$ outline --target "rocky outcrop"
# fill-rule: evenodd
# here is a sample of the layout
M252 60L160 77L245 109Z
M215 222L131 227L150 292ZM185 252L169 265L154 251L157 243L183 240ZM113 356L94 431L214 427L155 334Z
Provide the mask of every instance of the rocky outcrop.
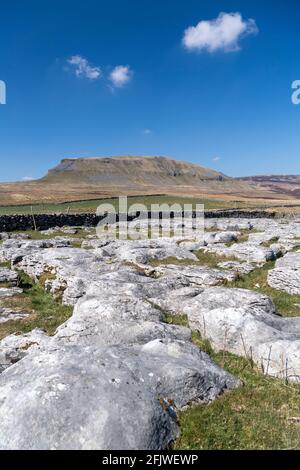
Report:
M208 244L223 243L227 243L236 242L240 236L240 232L226 231L222 232L207 232L204 237L204 241Z
M163 323L163 313L151 302L151 296L181 291L184 298L190 298L195 289L200 293L203 278L195 272L175 274L171 269L160 277L153 276L122 263L121 259L129 260L129 256L149 251L149 244L143 248L135 242L123 242L124 255L117 244L112 243L111 251L77 249L66 247L33 250L19 261L18 266L37 279L42 273L51 273L48 286L52 289L64 289L64 302L75 304L73 316L59 328L53 338L27 337L24 345L23 338L6 338L4 346L0 342L0 349L5 351L5 369L0 376L0 449L165 449L178 435L177 410L193 402L207 403L225 391L239 385L239 381L218 367L208 356L192 344L190 329ZM163 258L172 245L163 241L154 245ZM173 243L173 253L188 257L191 252ZM188 287L193 276L196 287Z
M278 246L265 247L246 241L248 242L239 243L228 246L221 244L217 244L208 246L204 251L215 254L219 256L241 260L250 263L264 263L268 261L272 261L276 259L282 255L282 251Z
M0 287L0 298L11 297L22 293L24 291L20 288L14 287L3 288L5 287Z
M0 372L12 365L20 360L28 354L33 351L34 348L38 348L46 343L50 339L41 329L37 329L37 328L26 334L16 334L10 335L6 337L0 341Z
M163 449L177 437L179 430L175 411L192 402L207 403L224 391L238 385L238 381L214 364L212 360L190 342L190 331L186 328L163 324L161 313L142 297L145 283L150 291L154 280L128 269L124 268L105 274L93 285L76 305L73 315L42 348L31 351L19 362L7 368L0 376L0 449Z
M283 318L276 315L274 304L268 297L252 291L243 289L217 288L206 289L184 305L183 312L187 314L191 328L198 331L211 342L214 349L228 351L253 360L264 373L294 381L300 382L300 317L292 318Z
M141 240L133 241L130 243L125 243L122 241L114 241L101 248L96 251L101 257L108 258L112 258L121 261L142 263L146 263L153 259L163 260L172 257L181 260L189 260L197 262L197 257L188 249L181 244L179 245L175 243L172 239L168 238L169 239L153 240Z
M12 270L0 267L0 286L2 282L3 283L8 283L14 285L16 285L18 281L18 273Z
M0 324L3 323L10 321L14 321L19 320L26 318L29 314L28 312L16 311L13 310L9 308L0 308Z
M122 241L91 239L85 240L82 248L72 248L67 237L38 241L5 238L0 247L0 260L12 263L13 267L23 270L34 279L42 279L46 289L74 308L73 316L59 327L53 337L48 337L39 329L25 335L11 335L0 342L0 449L165 449L178 435L177 411L192 403L208 403L226 391L241 385L239 381L216 365L209 356L197 348L191 341L191 328L200 332L216 350L225 350L251 359L266 374L300 382L300 318L282 318L278 316L271 298L249 290L230 288L230 282L271 260L283 255L276 263L275 270L297 267L296 253L284 254L295 248L299 231L298 223L282 224L272 219L232 220L205 220L212 230L203 241L196 232L194 239ZM194 251L200 249L226 255L227 251L238 260L219 261L218 269L200 265ZM189 328L165 323L167 313L188 316ZM238 242L243 229L252 230L247 242ZM161 260L157 268L148 264L152 259ZM176 260L186 261L185 265L174 264ZM168 258L172 264L161 264Z
M269 271L268 276L268 284L273 288L288 292L290 294L300 294L300 251L293 253L288 253L282 258L276 261L275 268Z
M244 275L248 274L257 268L257 264L244 262L230 261L224 261L226 262L222 262L218 263L218 267L223 270L229 270L234 272L237 274Z
M71 245L70 239L61 237L59 237L49 240L23 240L9 239L3 242L0 246L0 262L11 262L12 265L19 263L24 257L31 253L35 253L48 248L55 247L59 248L62 247L66 247Z

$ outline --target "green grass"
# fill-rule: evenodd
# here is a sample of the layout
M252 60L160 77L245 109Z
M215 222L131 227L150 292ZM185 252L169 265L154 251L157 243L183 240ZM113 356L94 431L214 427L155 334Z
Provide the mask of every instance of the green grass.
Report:
M43 289L43 279L38 283L34 283L31 278L24 273L20 271L20 286L24 291L23 293L10 298L1 299L1 306L4 307L30 312L30 315L27 319L7 322L0 325L0 340L11 333L26 333L35 328L42 328L46 333L50 335L54 334L56 328L68 319L72 315L73 307L62 305L60 301L54 299L52 295Z
M226 261L234 261L238 260L234 257L226 257L218 255L213 253L205 252L202 250L198 250L193 252L196 256L198 260L186 259L178 259L175 257L170 257L163 259L152 259L147 263L153 267L157 267L163 265L169 265L190 266L206 266L212 268L218 268L218 263Z
M8 282L0 282L0 288L9 288L14 287L14 283Z
M115 208L118 207L118 198L108 198L102 199L52 204L19 205L9 206L0 206L0 215L21 214L31 214L56 213L95 212L98 206L104 202L107 203L112 204ZM245 208L249 207L249 204L241 201L225 201L217 199L202 199L189 197L162 196L133 196L128 198L128 205L137 204L135 203L145 204L150 209L151 204L160 204L164 203L171 204L177 203L184 204L204 204L206 210L215 209L240 208Z
M71 234L65 233L62 231L58 230L50 234L45 234L38 230L16 231L12 232L15 234L24 234L28 235L30 240L47 240L52 239L56 237L73 238L77 238L82 239L80 238L85 238L90 233L82 229L78 229L77 233L75 234Z
M0 268L6 268L10 269L11 265L12 264L8 261L4 261L6 262L1 262L0 264Z
M182 326L186 327L190 327L189 326L188 318L186 314L173 314L169 313L158 305L152 302L149 302L153 307L159 310L162 314L162 321L165 323L169 324Z
M181 314L172 314L166 313L164 312L163 316L163 320L164 322L169 324L182 326L187 327L189 326L187 315Z
M226 285L230 288L234 287L248 289L256 291L271 297L276 307L277 313L286 317L291 317L300 316L300 295L292 295L280 290L268 286L267 279L268 271L274 268L275 264L275 261L266 262L263 267L257 269L246 275L238 277L239 279Z
M260 244L261 246L269 248L267 247L269 247L273 244L277 243L279 239L279 237L272 237L270 240L263 242Z
M241 380L242 385L234 390L226 392L216 400L207 405L194 405L178 413L181 434L175 445L175 449L188 450L219 450L258 449L262 450L273 449L300 449L300 386L291 384L287 384L283 381L265 376L255 368L251 361L226 352L215 353L208 340L202 339L199 333L193 331L192 338L195 345L211 356L218 365ZM186 315L171 315L164 312L164 322L188 326L188 321Z
M232 374L243 382L243 386L225 393L219 398L208 405L195 405L186 410L179 413L179 420L181 428L181 435L175 445L175 449L204 449L217 450L258 449L262 450L273 449L300 449L300 388L296 385L287 385L282 381L264 376L254 368L249 360L227 353L213 353L207 342L203 345L201 340L197 343L209 352L216 363Z
M73 249L74 248L81 248L81 246L82 242L80 241L72 241L71 245ZM91 247L86 248L88 249Z
M218 264L222 262L229 261L238 261L234 256L228 257L223 256L201 250L199 250L194 252L198 259L198 264L212 268L218 268Z
M42 233L38 230L29 230L25 231L14 231L14 234L24 234L28 235L30 240L45 240L54 238L56 236L60 236L63 234L60 232L54 232L54 233L50 235L46 235Z

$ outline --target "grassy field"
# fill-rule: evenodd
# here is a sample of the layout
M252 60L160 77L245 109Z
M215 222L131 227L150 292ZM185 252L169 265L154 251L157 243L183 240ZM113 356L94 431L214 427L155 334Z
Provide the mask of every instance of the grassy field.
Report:
M0 206L0 215L23 214L41 214L45 213L49 214L54 213L85 213L87 212L94 213L99 205L103 203L112 204L113 207L118 208L118 198L109 198L107 199L98 199L65 203L47 204L4 206ZM204 204L206 210L216 209L249 208L256 206L252 203L247 203L240 201L227 201L215 199L205 199L188 197L162 196L134 196L128 198L128 207L134 204L143 204L149 209L151 208L151 204L173 204L178 203L182 205L185 204Z

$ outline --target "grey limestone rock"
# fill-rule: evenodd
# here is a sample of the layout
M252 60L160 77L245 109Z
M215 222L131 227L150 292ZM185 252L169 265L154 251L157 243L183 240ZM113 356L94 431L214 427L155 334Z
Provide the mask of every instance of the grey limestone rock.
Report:
M268 276L268 284L273 288L288 292L290 294L300 295L300 251L293 253L288 253L284 256L276 261L275 268L269 271Z

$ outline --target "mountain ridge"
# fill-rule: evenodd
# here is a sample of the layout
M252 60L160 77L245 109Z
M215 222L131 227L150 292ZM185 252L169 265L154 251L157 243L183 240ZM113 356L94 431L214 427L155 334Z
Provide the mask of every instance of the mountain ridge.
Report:
M278 194L285 194L293 198L300 198L300 175L296 175L286 174L282 175L278 174L271 174L269 175L259 175L242 177L238 178L240 181L244 181L251 186L255 186L260 190L271 191Z
M146 156L124 155L107 157L74 157L64 158L41 179L26 182L6 183L0 183L0 205L11 205L79 201L121 196L161 195L181 197L194 197L204 199L215 199L231 201L284 201L292 199L300 199L300 186L294 185L293 188L286 182L279 187L271 184L265 185L258 181L248 180L244 178L232 178L216 170L182 160L160 156Z
M195 178L191 185L197 184L197 180L219 180L228 179L228 177L222 173L200 165L189 163L185 161L161 156L112 156L110 157L64 158L57 166L49 170L47 174L40 180L48 183L61 181L63 179L75 182L95 184L105 184L109 181L113 184L130 185L128 186L175 184L191 184L191 179Z

